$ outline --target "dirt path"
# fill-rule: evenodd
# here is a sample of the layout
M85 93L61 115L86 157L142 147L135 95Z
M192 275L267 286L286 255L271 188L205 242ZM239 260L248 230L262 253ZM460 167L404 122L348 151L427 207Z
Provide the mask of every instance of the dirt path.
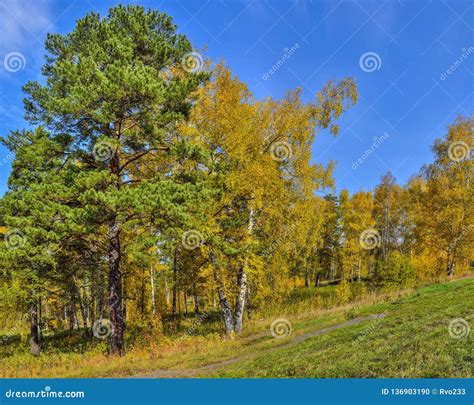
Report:
M277 347L267 349L259 351L256 355L254 354L237 357L214 363L201 367L193 369L161 370L156 370L150 373L146 373L133 376L131 378L181 378L192 377L203 373L215 371L228 365L234 364L243 360L247 360L263 354L268 354L283 348L287 348L303 342L310 338L333 331L334 330L358 324L367 320L384 318L385 314L372 314L367 316L356 318L337 324L300 335L295 337L291 340Z

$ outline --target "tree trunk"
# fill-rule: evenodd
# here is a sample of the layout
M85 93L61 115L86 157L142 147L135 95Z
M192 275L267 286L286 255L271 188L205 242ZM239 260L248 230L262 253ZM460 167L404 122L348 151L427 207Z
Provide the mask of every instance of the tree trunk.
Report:
M184 291L184 313L187 315L188 314L187 309L187 293L188 292Z
M155 316L156 312L155 293L154 282L154 270L152 266L150 269L150 279L151 295L152 313L153 316Z
M173 280L172 301L172 312L173 318L175 318L177 313L177 251L176 249L174 253L173 266Z
M124 325L122 301L122 284L121 261L121 254L120 233L119 226L114 218L109 224L109 249L108 253L109 259L109 301L110 319L112 331L110 338L110 354L123 356L125 352L124 335Z
M44 326L43 321L44 320L43 313L43 308L41 295L39 295L38 300L38 319L39 335L39 339L41 343L43 340L43 330Z
M127 284L125 278L123 281L123 295L122 293L123 300L122 298L123 306L122 304L123 312L123 317L124 325L126 325L127 317Z
M225 287L222 281L217 267L214 253L211 253L210 258L211 263L214 265L214 278L217 285L217 292L222 313L224 320L225 330L226 336L234 332L234 321L232 311L227 298L225 291Z
M239 273L237 279L238 290L239 292L237 298L235 314L235 320L234 329L236 333L241 333L243 325L243 317L245 305L245 301L247 290L247 273L245 272L244 265L242 265L239 270Z
M142 269L141 283L140 294L140 308L141 318L144 319L145 313L145 274L144 276L145 269Z
M307 268L305 268L304 277L304 284L305 288L309 288L310 284L309 276L308 273Z
M41 350L40 338L38 320L38 311L36 298L31 300L30 309L30 351L32 355L36 356L40 354Z
M196 285L194 285L193 288L193 294L194 308L194 312L197 316L198 315L200 314L199 301L199 297L197 293Z
M75 280L73 277L73 286L75 291L75 295L79 305L82 320L84 331L85 329L86 334L88 334L88 327L87 320L88 322L86 310L81 294L80 289L77 285Z
M251 298L251 290L249 285L247 288L247 306L246 304L247 312L247 316L250 321L252 319L252 315Z
M447 259L446 272L448 276L452 276L454 274L455 270L455 259L454 254L451 258L451 256L448 252Z
M228 335L233 332L234 332L234 323L231 309L224 291L220 288L218 288L218 291L219 301L224 319L226 335Z
M247 290L247 279L248 277L246 271L247 263L247 259L245 258L243 263L239 270L237 277L238 294L235 315L235 319L234 328L236 333L241 333L243 328L243 317L244 313ZM249 208L249 216L247 230L248 236L251 237L253 232L254 222L254 212L253 208Z
M321 274L322 273L318 272L315 280L315 287L320 287L320 284Z
M83 326L83 327L87 334L88 326L88 322L87 316L86 309L84 305L83 301L80 295L78 297L79 303L79 307L80 309Z
M72 301L68 306L69 329L69 330L73 330L77 328L77 323L76 306L74 301ZM73 297L70 298L74 299Z
M167 307L169 306L170 302L170 292L167 280L167 277L165 273L164 278L165 295L165 299Z
M359 255L358 266L358 281L360 281L361 277L361 258Z

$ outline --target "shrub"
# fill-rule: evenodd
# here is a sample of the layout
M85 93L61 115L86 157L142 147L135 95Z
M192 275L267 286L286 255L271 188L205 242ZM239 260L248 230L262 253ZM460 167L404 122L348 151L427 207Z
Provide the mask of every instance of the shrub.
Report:
M350 301L351 297L351 289L347 280L343 279L340 284L336 287L336 293L337 301L341 304L346 304Z
M383 286L392 287L408 286L412 284L415 279L416 273L416 269L412 264L410 258L398 252L391 252L384 263L381 259L377 264L376 281Z

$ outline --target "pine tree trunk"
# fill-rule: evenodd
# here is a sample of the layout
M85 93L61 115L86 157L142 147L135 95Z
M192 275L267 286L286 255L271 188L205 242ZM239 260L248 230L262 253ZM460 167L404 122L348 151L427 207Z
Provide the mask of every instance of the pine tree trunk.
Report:
M176 249L174 253L173 268L173 280L172 301L172 312L173 318L175 318L177 313L177 251Z
M123 356L125 352L124 335L124 325L122 301L122 284L121 261L121 254L120 233L118 225L114 219L109 224L109 250L108 254L109 258L109 301L110 319L112 330L110 338L110 354Z
M43 321L44 317L43 316L43 308L41 295L39 295L38 300L38 322L39 334L39 338L40 342L43 342L43 327L44 329Z
M73 330L77 328L77 324L76 307L74 301L72 301L68 307L69 326L69 330ZM74 299L73 297L70 298Z
M31 299L30 310L30 351L32 355L36 356L40 354L41 349L38 320L38 314L37 303L36 299Z
M82 321L83 323L83 327L87 334L88 326L87 320L88 322L86 309L84 303L80 295L78 297L79 302L79 306L81 314Z
M123 295L122 293L123 300L122 298L123 304L122 306L123 310L123 317L124 325L126 325L127 319L127 283L125 279L123 281Z
M85 306L81 295L80 288L76 285L76 281L73 277L73 287L75 291L75 295L79 305L82 320L84 331L85 329L86 335L88 332L87 315Z

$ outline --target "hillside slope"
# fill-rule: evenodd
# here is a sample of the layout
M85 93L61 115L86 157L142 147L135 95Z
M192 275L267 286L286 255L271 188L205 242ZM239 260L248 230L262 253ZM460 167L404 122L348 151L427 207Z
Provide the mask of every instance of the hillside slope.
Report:
M470 330L474 316L474 282L471 278L444 284L435 285L423 288L397 302L365 307L361 312L377 312L386 314L383 318L370 320L315 336L298 344L262 355L257 355L223 368L213 374L214 377L343 377L347 378L370 377L472 377L473 357L473 342Z

